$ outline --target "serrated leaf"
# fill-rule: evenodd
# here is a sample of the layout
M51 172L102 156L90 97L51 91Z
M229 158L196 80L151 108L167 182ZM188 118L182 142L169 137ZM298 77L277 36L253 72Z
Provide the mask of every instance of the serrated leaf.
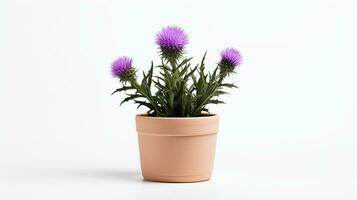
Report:
M209 104L225 104L225 102L215 99L214 100L210 100L206 103Z
M113 93L112 91L111 95L112 95L118 92L129 90L134 89L136 88L132 87L122 86L124 87L116 89Z
M237 86L232 83L222 83L221 86L223 87L234 88L238 88L238 86Z
M131 100L134 100L135 98L144 97L143 95L133 94L131 94L131 95L125 98L120 104L121 105L125 102L127 102Z

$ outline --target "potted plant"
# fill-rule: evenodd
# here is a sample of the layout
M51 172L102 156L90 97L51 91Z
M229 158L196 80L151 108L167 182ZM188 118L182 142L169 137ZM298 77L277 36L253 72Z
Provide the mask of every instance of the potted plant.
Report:
M219 123L219 115L210 113L207 107L210 104L219 104L225 102L218 100L219 96L227 93L224 89L237 87L232 83L226 83L225 78L234 73L237 66L241 64L241 55L235 48L227 48L222 51L220 60L212 72L207 73L205 67L205 53L200 63L195 66L191 65L191 58L185 57L185 47L188 43L188 37L184 30L176 26L169 26L162 29L156 36L156 43L159 47L161 63L155 66L151 61L151 66L147 73L143 72L142 81L138 81L137 68L133 67L133 58L123 56L114 61L111 68L113 76L118 78L121 86L112 93L124 92L127 97L119 104L132 100L139 107L143 106L148 109L147 113L136 115L136 129L138 134L142 174L145 180L168 182L195 182L209 180L212 172L215 150L216 139ZM155 73L154 68L160 71Z

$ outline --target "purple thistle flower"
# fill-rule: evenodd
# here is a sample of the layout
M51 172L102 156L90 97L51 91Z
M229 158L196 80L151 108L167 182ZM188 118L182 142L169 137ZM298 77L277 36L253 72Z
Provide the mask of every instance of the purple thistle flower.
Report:
M238 50L234 48L227 48L222 51L221 52L221 65L231 67L229 68L234 68L242 63L242 58Z
M177 58L181 55L184 48L188 43L188 37L187 35L182 28L175 26L168 26L164 28L156 35L156 44L160 47L162 54L168 58L172 58L176 59Z
M120 57L112 63L112 69L111 67L112 75L115 77L119 77L121 78L130 71L131 68L132 70L132 58L125 56L121 56L123 57Z

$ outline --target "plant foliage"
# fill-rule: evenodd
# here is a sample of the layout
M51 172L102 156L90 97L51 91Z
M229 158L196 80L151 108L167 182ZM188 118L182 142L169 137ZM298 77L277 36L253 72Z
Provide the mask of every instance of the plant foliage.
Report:
M159 46L160 51L161 61L159 65L155 65L151 61L151 66L147 73L143 72L142 80L138 81L136 68L132 67L132 59L126 56L120 57L112 64L112 74L119 79L122 86L114 91L112 94L120 92L125 93L126 97L122 100L120 104L131 101L138 105L138 108L142 106L148 109L148 114L152 116L169 117L195 117L200 116L205 112L209 112L207 105L214 104L220 104L225 103L219 99L220 96L226 94L225 89L238 87L232 83L228 83L224 81L227 76L234 73L235 67L241 63L241 57L238 51L233 48L227 48L221 52L221 60L212 72L207 72L205 65L206 52L198 65L191 65L192 58L188 58L184 56L184 47L188 42L188 38L185 32L180 27L170 26L161 30L157 36L156 41Z
M210 104L220 104L225 103L217 98L221 95L228 94L223 90L226 88L238 88L232 83L227 83L223 81L229 73L224 72L218 65L211 74L206 72L205 65L206 53L199 64L195 66L191 66L191 58L186 58L172 62L169 61L163 57L161 64L156 66L152 62L148 73L143 72L143 77L140 83L134 75L122 82L122 87L115 90L112 94L119 92L124 92L127 96L120 104L130 101L138 104L138 108L143 106L148 108L148 114L153 116L170 117L193 117L200 116L204 112L209 112L207 106ZM154 68L159 69L159 73L154 76ZM153 93L154 89L157 92Z

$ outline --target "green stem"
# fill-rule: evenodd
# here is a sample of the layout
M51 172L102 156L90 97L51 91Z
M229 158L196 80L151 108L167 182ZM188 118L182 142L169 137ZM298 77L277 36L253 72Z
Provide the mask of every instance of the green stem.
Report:
M172 73L175 73L176 69L176 61L174 59L170 59L169 62L171 66L172 70Z

